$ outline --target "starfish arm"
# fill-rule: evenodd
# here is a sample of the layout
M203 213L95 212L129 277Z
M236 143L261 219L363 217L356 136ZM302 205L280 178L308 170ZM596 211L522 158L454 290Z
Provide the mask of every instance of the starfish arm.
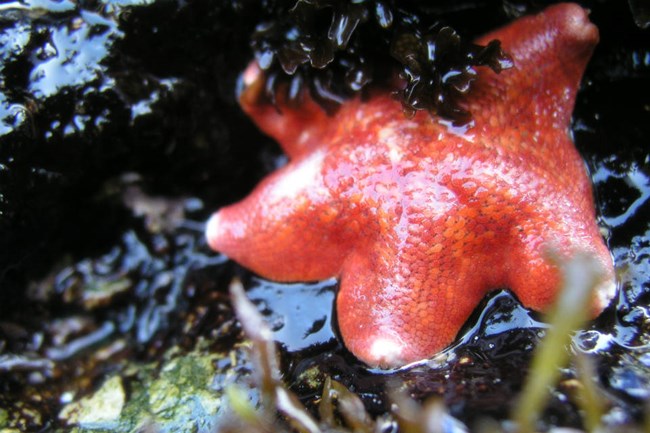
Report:
M510 288L527 307L543 312L554 300L561 282L558 264L549 253L554 248L563 260L581 252L591 253L602 263L606 275L594 298L594 313L601 312L615 292L611 258L593 220L592 200L565 201L562 196L566 191L528 190L513 194L513 185L498 176L490 181L484 179L491 187L487 189L473 186L464 181L465 187L423 200L433 205L420 207L423 197L417 197L416 204L404 209L403 223L391 223L392 231L384 231L370 248L358 250L345 261L337 305L339 326L346 345L356 356L373 366L392 367L419 360L439 351L451 343L469 316L487 292L500 288ZM413 192L405 190L402 197L413 198ZM549 195L553 208L543 201Z
M418 249L409 248L409 253L396 255L395 246L378 243L370 250L352 254L345 264L337 301L337 310L339 327L346 346L354 355L369 365L384 368L396 367L426 358L448 346L453 341L460 329L487 291L483 286L485 280L484 276L466 272L479 260L450 255L453 240L432 245L413 238L412 243L421 245Z
M604 243L596 225L591 223L583 217L590 212L572 212L567 210L543 211L537 209L526 212L529 217L520 217L515 225L512 245L509 249L509 254L504 260L508 270L507 284L526 307L542 312L553 302L561 285L562 278L560 268L562 263L579 254L587 254L594 258L599 265L602 278L594 290L592 312L594 317L607 306L615 294L616 285L611 254ZM543 221L550 222L546 224L539 223Z
M511 54L515 62L514 68L504 71L498 75L486 73L479 76L475 90L470 97L469 108L475 118L477 125L511 127L514 118L519 124L518 128L536 131L552 128L567 131L577 92L582 75L599 37L597 28L588 19L587 12L576 4L558 4L537 15L521 18L510 25L480 38L476 43L485 44L494 39L500 40L504 50Z
M309 156L279 170L267 178L243 201L223 208L213 215L207 225L206 236L210 246L263 276L278 281L304 281L322 279L338 275L342 258L355 238L343 229L338 207L339 202L333 198L329 190L323 185L320 171L324 156L324 152L314 152Z
M265 83L263 74L255 60L248 67L242 76L242 88L239 98L241 107L250 117L261 130L279 143L285 153L292 159L307 154L323 144L323 137L330 125L332 120L320 106L309 96L309 92L304 89L299 97L300 101L293 102L287 101L287 93L284 88L277 91L275 104L258 102Z

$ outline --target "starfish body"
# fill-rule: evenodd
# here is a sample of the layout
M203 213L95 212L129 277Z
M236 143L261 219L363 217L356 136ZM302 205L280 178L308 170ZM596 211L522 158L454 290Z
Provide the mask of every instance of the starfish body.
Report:
M370 366L395 367L430 356L447 346L488 291L509 287L526 307L542 311L551 304L562 281L558 267L549 254L550 248L562 259L580 252L592 253L601 263L606 276L593 299L594 315L603 309L614 294L613 263L596 224L591 186L583 163L570 138L569 123L580 78L598 40L598 31L578 5L564 4L549 8L541 14L523 18L477 41L501 40L503 48L513 56L515 67L500 74L481 74L463 105L473 114L473 123L461 129L427 113L419 112L411 119L404 117L401 105L385 92L377 91L366 100L354 99L344 103L332 117L305 95L299 108L279 99L279 108L255 102L262 75L255 63L245 72L241 105L259 127L278 141L289 158L289 163L262 181L249 197L214 214L206 228L209 245L263 276L280 281L303 281L339 277L341 283L336 305L339 328L347 348Z

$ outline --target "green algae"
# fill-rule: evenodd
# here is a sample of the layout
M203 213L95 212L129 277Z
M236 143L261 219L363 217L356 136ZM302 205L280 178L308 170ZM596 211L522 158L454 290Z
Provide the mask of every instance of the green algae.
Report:
M238 345L229 352L209 352L207 342L201 342L192 352L184 353L174 346L165 355L163 361L143 364L131 363L121 374L107 378L103 385L94 393L66 405L58 416L72 430L57 430L57 432L70 431L76 433L102 433L106 432L129 433L152 429L157 432L213 432L224 413L224 389L223 384L241 382L249 368L242 345Z
M206 355L193 353L182 357L173 359L163 367L160 373L160 377L150 383L147 391L148 397L148 405L157 423L180 423L185 425L197 423L197 431L211 426L211 419L220 412L222 404L222 398L209 390L210 383L216 372L214 367L215 355L208 354Z
M0 428L4 428L7 424L9 418L9 414L7 411L7 410L0 408Z

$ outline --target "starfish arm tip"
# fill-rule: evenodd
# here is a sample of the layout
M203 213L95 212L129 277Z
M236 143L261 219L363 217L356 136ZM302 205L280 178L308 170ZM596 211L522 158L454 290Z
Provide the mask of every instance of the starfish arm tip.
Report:
M558 14L558 20L562 22L562 28L566 35L571 35L572 38L590 43L595 43L598 41L599 35L597 27L589 20L589 11L577 4L573 3L569 3L555 7L562 12Z
M208 244L211 248L215 250L219 250L219 241L222 226L221 221L221 216L220 212L216 212L211 216L206 224L205 235Z
M383 369L400 367L404 365L405 361L404 357L406 349L402 341L386 336L380 336L373 340L367 342L367 349L359 353L363 353L364 360L369 366L378 367Z

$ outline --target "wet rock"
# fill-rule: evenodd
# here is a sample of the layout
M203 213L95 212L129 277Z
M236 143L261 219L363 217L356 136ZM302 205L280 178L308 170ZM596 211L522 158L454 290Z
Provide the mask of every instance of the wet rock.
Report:
M116 429L119 425L119 421L126 399L125 392L122 380L119 376L115 376L106 380L96 392L77 401L64 406L59 415L59 419L69 425L78 425L84 428L93 429Z

